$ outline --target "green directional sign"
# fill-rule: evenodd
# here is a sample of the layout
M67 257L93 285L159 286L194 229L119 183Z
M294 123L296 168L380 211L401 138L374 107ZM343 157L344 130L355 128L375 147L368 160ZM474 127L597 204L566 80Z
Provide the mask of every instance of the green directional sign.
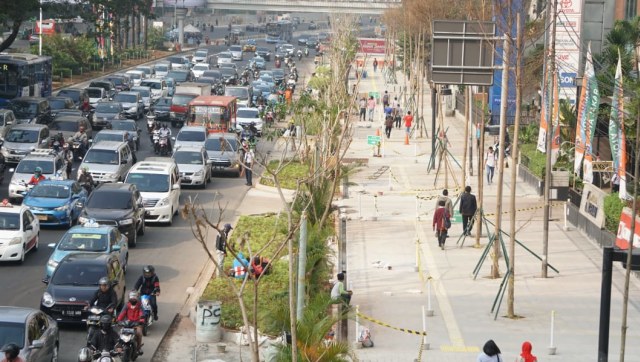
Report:
M367 144L370 145L376 146L377 145L381 142L381 136L369 135L367 138Z
M451 218L452 223L462 223L462 215L460 214L458 210L454 210L454 214L452 220Z
M373 97L374 99L378 99L380 98L379 93L380 92L373 92L373 91L368 93L370 97Z

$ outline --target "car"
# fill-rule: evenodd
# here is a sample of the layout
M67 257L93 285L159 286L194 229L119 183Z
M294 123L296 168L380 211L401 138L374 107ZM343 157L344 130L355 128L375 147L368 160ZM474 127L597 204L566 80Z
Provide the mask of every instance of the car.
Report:
M215 78L207 77L198 77L200 78L196 79L195 83L198 83L209 84L212 88L213 91L213 88L218 82Z
M195 77L198 78L202 76L204 72L210 69L209 64L205 63L198 63L197 65L196 63L192 69L192 71Z
M99 87L104 89L106 93L106 98L108 99L112 99L115 95L117 91L115 85L110 81L106 79L101 79L99 80L93 81L89 83L89 87Z
M126 142L103 141L94 144L87 152L78 170L86 167L91 174L94 181L101 183L108 182L118 182L124 180L126 174L134 162L134 157L128 143Z
M27 206L23 205L14 205L5 199L0 204L0 261L5 262L11 261L24 262L26 254L30 251L37 251L39 247L39 241L40 225L38 220Z
M259 80L264 83L273 88L276 86L275 80L273 79L272 74L263 74L261 73L258 79Z
M209 50L206 48L200 48L195 51L193 56L191 61L195 64L200 63L208 63L209 55Z
M249 126L252 122L258 131L258 135L262 135L263 122L260 116L260 112L257 108L249 107L243 108L238 108L236 116L236 122L238 126L238 131L241 132L243 128L242 126Z
M74 136L78 132L80 127L84 127L86 133L88 138L92 138L92 127L91 123L87 118L80 115L71 115L61 114L54 119L49 125L50 133L58 134L62 133L65 140Z
M227 85L234 85L238 82L238 77L237 73L234 69L230 68L220 68L220 71L222 75L223 82Z
M293 56L293 55L295 51L295 47L291 44L290 44L286 43L288 44L283 44L280 48L281 51L289 55L289 56Z
M10 101L8 105L8 109L12 110L16 117L17 124L23 123L40 124L48 124L52 119L50 106L48 101L46 98L36 97L19 97L21 98L16 98Z
M322 32L318 34L318 38L319 42L325 43L330 41L331 37L329 33L323 32Z
M9 201L17 201L22 199L27 190L26 185L34 174L35 168L40 167L42 174L46 178L66 178L66 161L61 154L49 149L41 149L33 151L22 159L15 168L10 168L8 172L13 173L9 184L8 193Z
M45 269L45 278L51 278L60 261L69 254L81 252L86 253L110 254L117 257L123 270L126 272L129 254L128 243L126 236L119 231L117 227L88 222L83 225L77 225L72 227L62 236L58 242L46 245L53 250L47 262Z
M283 61L284 59L287 55L287 53L283 51L277 50L274 55L274 59L278 60Z
M222 64L228 63L232 63L233 61L233 57L231 53L229 52L222 52L217 54L217 64L219 68Z
M165 77L165 81L167 85L167 96L171 97L174 95L176 87L176 83L174 79L169 77Z
M140 146L140 138L141 130L136 122L132 120L115 120L111 122L112 130L118 130L128 132L131 137L133 137L133 141L135 149L132 151L137 151Z
M112 121L125 118L125 111L121 103L112 101L108 101L106 102L100 102L96 105L95 110L93 122L94 122L93 127L94 129L101 128L105 126Z
M190 61L187 57L178 55L174 56L171 56L165 59L170 63L170 66L171 70L176 70L180 69L187 70L190 68Z
M171 68L171 63L163 62L159 62L161 63L156 63L154 66L154 70L156 78L161 79L162 79L166 78L167 74Z
M244 45L242 47L242 51L245 52L255 52L256 50L256 44L257 44L255 39L248 39Z
M243 54L242 47L239 45L232 45L228 50L232 57L232 60L237 61L242 61L243 59Z
M220 71L218 70L208 70L202 73L202 77L212 78L216 79L216 83L221 83L222 81L222 75Z
M79 223L83 224L94 221L101 225L106 225L117 226L121 233L126 234L128 241L128 246L133 248L137 246L137 237L145 234L145 208L142 197L136 186L131 184L123 183L105 183L97 186L88 197L85 207L79 219Z
M49 136L49 129L47 126L38 124L19 124L12 125L5 135L3 144L1 150L2 155L7 163L18 163L28 154L34 150L39 149L48 148Z
M147 66L139 66L135 68L135 70L139 70L145 73L145 79L152 78L153 78L154 74L154 72L153 67Z
M263 47L258 47L255 52L255 55L262 57L266 61L270 61L271 59L271 53L267 48Z
M71 98L76 106L81 105L85 99L90 99L85 89L81 88L64 88L57 92L56 96L63 97L67 97Z
M0 137L4 138L10 126L16 124L16 118L12 110L4 109L0 109Z
M93 139L88 140L92 146L99 143L99 142L106 141L127 142L128 140L127 136L129 132L127 131L107 129L103 129L96 134Z
M207 183L211 182L211 162L204 147L197 147L186 146L176 148L172 156L178 166L181 178L181 186L197 186L203 189L206 188Z
M311 49L315 49L318 45L320 42L318 38L316 37L309 37L306 44L307 48Z
M168 91L167 86L165 81L161 79L146 79L141 82L141 86L149 87L151 91L151 97L152 101L158 98L166 96Z
M52 117L55 117L59 111L63 110L76 109L75 104L71 98L67 97L52 96L47 98L48 99Z
M106 77L104 78L110 81L115 85L116 89L117 92L124 91L126 91L130 89L131 85L129 81L129 77L128 77L123 74L114 74Z
M205 148L207 152L208 156L211 161L212 170L223 171L230 171L234 173L236 177L239 177L241 172L240 153L240 144L237 137L234 133L210 134L205 143Z
M124 272L117 256L99 253L88 253L77 252L65 256L59 263L52 276L42 280L47 286L42 296L39 309L58 322L66 323L85 324L89 311L86 309L98 288L98 282L102 277L107 277L117 297L118 304L117 309L124 304L124 295L126 287Z
M279 69L277 68L271 70L271 74L276 85L278 85L284 81L285 77L285 73L283 69Z
M131 78L132 82L131 86L136 86L140 85L141 81L146 78L146 73L142 71L138 70L130 70L125 73L126 74Z
M30 362L42 362L59 361L58 356L60 343L59 338L59 331L57 322L43 312L36 309L8 306L0 306L0 345L4 346L9 343L13 343L17 345L20 350L19 356L23 361Z
M236 86L229 86L225 88L224 95L227 96L237 97L237 103L239 107L247 107L251 105L253 98L252 87L242 86L234 87Z
M139 92L142 99L142 102L144 106L144 110L146 111L150 108L152 96L151 88L147 86L143 86L141 85L139 86L135 86L131 88L131 92Z
M258 28L256 24L249 23L251 24L246 24L245 28L246 32L254 32L258 31Z
M166 121L170 121L170 110L172 102L172 97L160 97L151 105L150 112L154 114L156 120L162 122Z
M125 117L134 119L135 120L141 119L144 115L144 106L142 98L139 92L135 91L124 91L119 93L114 97L113 101L120 103L123 109L123 113Z
M167 73L167 78L171 78L176 85L178 85L185 82L189 82L193 81L194 78L193 73L190 69L178 69L176 70L172 70Z
M270 94L275 90L267 84L259 81L254 81L253 83L252 81L253 93L253 101L255 105L258 101L258 97L262 96L263 99L266 100Z
M175 140L174 149L181 146L202 147L207 138L208 133L206 127L202 126L183 126L178 133L174 139Z
M237 66L235 63L224 63L219 66L219 69L232 69L237 72L238 67Z
M58 226L60 225L71 226L76 223L88 195L87 191L75 180L43 180L25 195L23 202L32 212L40 222L41 226Z
M307 42L307 38L305 37L300 37L299 39L298 37L297 44L302 46L306 46Z
M316 30L318 29L318 25L313 21L310 21L308 25L308 30Z
M145 208L144 218L146 223L159 223L172 225L174 215L176 215L180 209L180 197L181 193L180 182L180 177L178 167L174 160L170 158L156 157L149 157L143 161L136 163L131 169L127 175L125 182L136 186L142 197L142 201Z
M249 64L250 67L254 67L257 69L262 70L266 69L266 64L265 60L261 57L259 56L253 57L255 58L250 59Z
M107 97L108 98L104 89L105 88L97 87L88 87L84 89L86 90L89 97L89 104L93 107L95 107L97 103L101 101L108 100Z

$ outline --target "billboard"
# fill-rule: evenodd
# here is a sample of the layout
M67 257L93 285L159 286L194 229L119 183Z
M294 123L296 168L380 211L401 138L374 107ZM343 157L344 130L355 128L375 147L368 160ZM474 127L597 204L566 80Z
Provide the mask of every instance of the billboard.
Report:
M358 38L359 46L359 53L384 55L385 53L386 43L385 39L371 38Z
M164 7L169 7L174 8L172 7L183 8L202 7L206 6L206 0L163 0L163 3Z
M559 93L560 99L564 99L568 100L570 104L575 105L577 97L575 78L579 70L580 58L581 29L582 11L582 0L563 0L558 2L558 13L556 19L556 30L555 34L556 54L556 62L562 78L563 73L566 79L561 79Z
M628 249L630 237L631 222L632 216L632 211L629 207L624 207L621 214L619 223L618 230L616 237L616 247L624 250ZM636 215L633 243L633 249L640 247L640 219Z

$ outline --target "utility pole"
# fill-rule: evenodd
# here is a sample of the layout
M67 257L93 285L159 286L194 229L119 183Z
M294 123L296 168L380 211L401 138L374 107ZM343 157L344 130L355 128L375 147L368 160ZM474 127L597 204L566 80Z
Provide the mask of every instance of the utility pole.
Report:
M42 0L40 0L39 15L39 26L37 27L39 30L39 56L42 56L42 48L43 36L42 32L43 28L43 23Z
M491 272L491 278L500 278L499 263L501 240L502 202L504 173L504 145L506 129L506 123L508 96L509 65L510 61L510 35L505 32L503 41L502 70L501 95L500 133L499 134L499 145L497 169L498 174L496 202L497 202L496 210L495 231L493 249L493 262Z
M517 24L516 37L516 62L515 66L516 88L516 111L514 125L514 131L512 145L512 158L510 200L510 225L509 264L508 293L508 309L507 313L509 318L515 318L514 298L515 292L515 255L516 233L516 194L517 170L515 158L517 158L518 152L518 140L521 115L522 87L522 69L521 67L523 55L521 19L521 15L519 12L516 17Z
M543 242L543 252L541 268L541 278L548 278L548 254L549 232L550 206L550 201L551 167L551 143L553 136L553 127L552 122L548 122L545 141L546 163L545 168L544 189ZM549 61L548 73L552 78L556 71L555 62L556 20L557 0L552 0L547 3L547 12L551 20L551 43L548 57Z
M475 239L475 247L480 249L480 239L482 232L483 219L484 215L483 208L483 201L484 193L483 189L484 181L483 177L485 168L483 164L484 158L484 148L485 114L484 114L486 106L486 87L482 86L482 111L481 118L479 122L480 133L480 137L477 143L478 165L478 209L481 213L476 215L476 223L477 225Z
M470 110L469 97L471 86L467 85L464 90L464 95L465 103L464 107L465 119L465 126L464 147L462 169L462 176L463 186L467 186L467 164L468 154L469 132L469 123L470 119L469 114Z
M306 211L302 213L301 221L298 257L297 293L297 300L296 317L298 321L302 320L304 311L305 287L305 281L307 258L307 216Z

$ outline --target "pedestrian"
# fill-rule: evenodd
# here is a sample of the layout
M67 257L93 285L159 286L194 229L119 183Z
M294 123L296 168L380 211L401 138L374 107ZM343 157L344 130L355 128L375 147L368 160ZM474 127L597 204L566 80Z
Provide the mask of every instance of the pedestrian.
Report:
M438 242L439 247L444 251L444 246L447 236L448 229L450 226L450 215L445 207L445 201L441 199L438 203L438 206L434 214L433 219L432 225L433 231L435 231Z
M218 277L222 277L224 273L224 261L227 254L226 250L229 232L233 229L231 225L227 223L224 226L223 230L218 235L216 239L216 250L218 266L216 273Z
M613 175L611 179L612 191L612 193L617 193L619 192L620 184L620 178L618 174L617 173L613 173Z
M479 354L477 358L477 362L503 362L501 355L501 351L493 340L488 340L483 347L483 352Z
M373 63L373 68L375 74L377 72L378 62L376 58L374 58Z
M376 104L376 102L373 96L370 96L368 102L367 101L368 117L370 122L373 122L373 117Z
M389 104L390 97L388 93L389 92L385 90L382 100L383 104L383 107L387 107Z
M401 123L403 111L399 102L398 102L394 108L395 112L394 119L396 128L400 128L401 127Z
M444 201L445 203L445 208L451 217L454 213L452 199L448 196L448 190L444 188L441 195L439 195L436 201L436 208L440 201Z
M463 228L463 232L465 236L470 236L473 225L473 218L477 210L477 201L475 195L471 194L471 187L466 185L464 193L461 196L460 201L460 205L459 210L462 217Z
M487 181L488 185L491 185L493 179L495 166L496 162L496 158L493 149L493 147L489 147L489 148L485 156L485 164L487 175Z
M392 116L388 115L385 119L385 133L388 139L390 138L392 127L393 129L393 120Z
M366 113L367 103L365 97L362 97L359 102L360 113L359 114L359 121L366 121Z
M390 105L388 105L384 107L384 114L386 120L386 117L392 117L393 109Z
M335 302L339 302L343 303L347 306L349 305L353 292L350 290L346 290L344 285L345 273L344 271L337 274L337 280L334 284L331 291L331 299Z
M531 353L532 349L532 345L530 342L526 341L522 343L522 350L520 355L517 359L516 362L536 362L538 361L536 356Z
M255 155L253 149L249 147L247 151L245 153L243 162L244 162L245 173L246 183L247 186L252 186L252 166L254 162Z
M408 111L406 115L404 117L404 121L407 135L410 135L413 118L411 111Z

